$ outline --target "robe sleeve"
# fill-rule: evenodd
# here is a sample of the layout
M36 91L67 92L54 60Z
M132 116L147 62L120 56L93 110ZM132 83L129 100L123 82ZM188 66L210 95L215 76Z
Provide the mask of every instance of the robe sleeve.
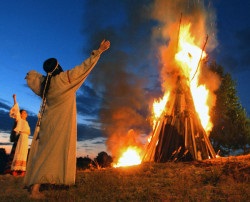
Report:
M78 65L71 69L66 72L64 72L63 77L64 75L64 80L67 80L67 82L74 86L78 86L79 87L84 81L87 77L98 61L100 57L100 53L98 50L94 50L89 58L87 59L79 65Z
M19 107L18 103L16 103L16 105L15 103L11 109L10 108L9 116L12 118L16 119L16 121L20 120L21 118Z
M17 102L16 104L14 104L12 108L11 108L9 113L10 117L15 119L17 122L17 124L15 128L14 127L14 131L17 133L21 133L19 132L24 133L30 135L30 129L29 125L27 121L22 119L21 116L19 106Z

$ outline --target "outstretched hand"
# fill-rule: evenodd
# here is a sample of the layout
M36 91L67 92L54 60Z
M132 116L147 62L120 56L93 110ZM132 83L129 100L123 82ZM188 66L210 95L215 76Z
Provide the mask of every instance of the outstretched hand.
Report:
M110 45L110 41L109 41L105 39L101 42L99 49L98 49L101 53L107 50L108 48L109 50Z
M15 103L16 105L16 94L13 94L14 105Z

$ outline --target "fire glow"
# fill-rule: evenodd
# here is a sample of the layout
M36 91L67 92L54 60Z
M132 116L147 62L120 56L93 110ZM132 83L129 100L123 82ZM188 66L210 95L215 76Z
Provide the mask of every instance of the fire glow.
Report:
M179 68L181 73L186 77L189 83L191 91L195 106L196 111L198 114L202 125L206 132L210 131L212 127L212 124L210 120L209 111L209 107L207 103L209 92L207 88L203 85L198 85L198 79L200 71L199 70L199 62L206 57L206 53L202 51L202 49L195 45L195 39L190 33L190 28L191 24L187 24L180 27L179 39L178 44L178 50L175 56L175 60ZM161 102L155 101L153 105L153 113L155 118L154 123L154 127L157 118L162 114L168 100L167 92L161 100Z
M155 128L157 121L158 117L159 119L161 115L165 108L165 106L167 102L169 95L168 91L167 94L166 92L162 99L158 100L160 101L156 100L153 104L153 114L154 118L153 123L153 129Z
M199 46L195 45L195 37L191 35L190 30L190 24L180 26L177 52L174 59L179 69L180 74L186 78L191 91L192 96L194 101L195 109L201 121L201 123L205 131L208 132L212 129L212 124L210 120L209 111L209 107L207 103L209 92L205 85L199 85L198 82L200 71L199 72L200 61L206 57L206 54ZM114 167L126 166L137 165L141 163L143 157L139 155L142 153L135 147L128 147L118 160L118 163ZM169 95L170 92L166 91L161 99L155 100L153 104L152 114L153 114L152 127L153 131L157 126L157 121L163 114L169 99L172 99ZM151 138L149 137L149 143Z
M195 106L196 111L198 114L202 125L206 132L210 131L212 127L212 124L210 120L209 110L209 106L207 104L208 97L209 93L208 89L203 85L198 85L198 79L200 71L199 70L199 62L206 57L206 53L202 49L195 45L195 39L190 33L190 24L186 24L188 25L181 26L178 46L179 52L175 56L176 61L180 64L179 66L181 67L184 74L188 79L190 83L190 87Z
M140 156L140 152L138 148L134 147L128 147L127 149L122 155L119 159L117 164L116 164L112 167L118 167L129 166L136 165L140 164L142 160Z

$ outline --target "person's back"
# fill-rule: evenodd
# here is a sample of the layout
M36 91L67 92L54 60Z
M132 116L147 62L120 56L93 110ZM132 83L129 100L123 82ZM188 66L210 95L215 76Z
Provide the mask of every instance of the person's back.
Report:
M110 44L109 41L104 40L101 44L98 50L92 52L91 56L81 64L65 72L64 72L55 58L50 58L44 62L44 70L48 73L45 78L33 71L27 74L26 78L28 85L35 93L43 98L38 120L39 130L36 129L33 138L28 162L27 173L24 180L24 184L28 186L32 186L31 191L31 197L36 198L41 198L42 196L39 189L41 183L47 183L69 185L75 184L76 162L77 123L76 118L77 114L76 109L76 92L85 80L99 59L101 53L109 48ZM36 86L39 81L41 82L41 87L37 86L32 87L34 83ZM42 92L38 92L40 88Z

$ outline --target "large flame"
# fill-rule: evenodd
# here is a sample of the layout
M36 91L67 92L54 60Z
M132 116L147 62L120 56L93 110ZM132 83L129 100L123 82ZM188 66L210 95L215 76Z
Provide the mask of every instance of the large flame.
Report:
M206 53L198 46L195 43L195 37L191 35L190 28L191 24L187 24L180 27L179 38L177 52L175 55L176 62L180 69L180 72L188 79L190 83L190 87L196 111L198 114L202 125L206 132L210 131L212 127L212 124L210 120L209 111L209 107L207 103L209 92L205 85L198 85L198 79L200 71L199 70L200 61L206 57ZM157 117L163 112L164 108L154 106L159 106L162 102L155 101L153 105L153 113L156 121ZM164 107L166 103L168 98L165 92L165 95L161 101L164 101L164 105L160 105ZM156 126L154 121L153 128Z
M210 119L209 111L209 107L207 104L208 97L209 93L208 89L203 85L197 86L197 77L195 77L195 82L192 82L190 88L191 86L191 91L193 98L195 107L197 112L198 112L201 123L206 132L212 131L211 130L213 125Z
M190 80L191 80L193 76L194 76L198 66L201 57L202 60L206 55L204 51L202 55L202 49L195 45L195 39L190 33L190 24L179 27L180 28L180 32L178 46L178 51L175 56L175 58L185 76Z
M204 59L206 57L206 53L199 47L195 43L195 39L190 33L190 28L191 24L188 24L180 27L180 32L178 48L180 51L176 54L175 59L179 63L181 68L182 68L183 72L190 82L190 87L196 111L199 115L200 120L203 127L207 132L212 129L212 124L210 120L209 110L209 106L207 104L208 96L210 91L203 85L199 85L198 82L200 60Z
M199 116L202 125L204 129L208 132L212 128L212 124L210 120L209 111L209 107L207 103L209 92L205 85L198 85L199 69L200 61L207 55L200 47L195 44L195 38L190 33L190 24L180 26L179 38L177 52L175 55L175 60L177 64L180 69L181 74L185 76L189 82L190 88L194 102L195 107L196 111ZM142 157L140 156L141 152L137 147L128 146L122 154L120 158L118 159L118 163L113 166L115 167L136 165L141 163ZM166 105L168 101L169 97L169 92L165 92L162 99L154 100L152 114L153 112L153 131L155 128L158 120L166 109Z
M119 159L117 164L113 165L113 167L120 167L136 165L140 164L142 160L140 156L140 149L139 149L136 147L128 147L126 150Z

